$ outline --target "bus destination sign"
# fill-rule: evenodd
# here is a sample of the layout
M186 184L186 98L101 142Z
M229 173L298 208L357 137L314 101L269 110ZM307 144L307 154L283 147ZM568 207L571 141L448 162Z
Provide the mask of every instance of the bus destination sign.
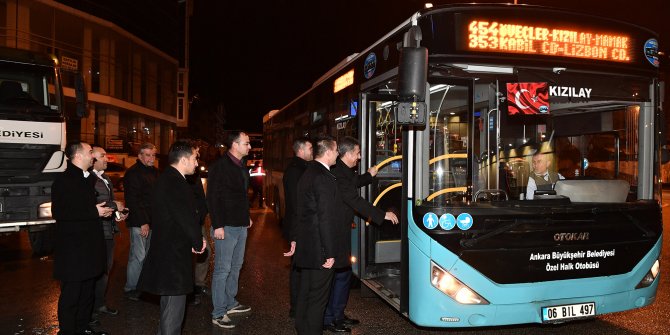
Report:
M524 25L493 20L469 20L468 25L468 49L474 51L526 54L599 60L628 63L633 62L632 41L630 37L624 34L608 33L562 27Z

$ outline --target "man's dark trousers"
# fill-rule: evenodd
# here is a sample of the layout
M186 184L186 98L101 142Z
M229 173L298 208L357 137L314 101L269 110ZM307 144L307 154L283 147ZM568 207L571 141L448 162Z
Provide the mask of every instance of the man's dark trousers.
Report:
M333 269L315 269L301 268L300 283L296 306L296 314L295 325L298 335L314 335L323 333L323 316L329 295L333 273Z
M58 303L58 316L60 332L63 334L72 334L86 330L88 326L93 308L95 283L97 278L94 277L83 281L65 281L61 282L61 292Z
M105 292L106 294L109 279L109 275L111 271L113 263L113 259L115 243L115 241L112 237L112 239L105 239L106 247L106 269L96 282L95 287L95 291L94 308L96 311L101 307L106 305Z
M292 259L289 278L290 298L290 305L289 316L294 318L296 313L296 308L298 293L300 282L300 269L296 267Z
M160 326L157 335L177 335L181 334L181 328L185 312L186 299L186 295L179 295L177 296L161 296L160 301Z
M329 301L324 316L324 324L327 325L344 319L344 311L348 301L352 272L351 267L335 269L335 273L333 278Z

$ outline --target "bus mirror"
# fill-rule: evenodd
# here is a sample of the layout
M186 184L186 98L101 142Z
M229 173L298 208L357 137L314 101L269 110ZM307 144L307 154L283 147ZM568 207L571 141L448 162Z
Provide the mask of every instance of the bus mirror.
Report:
M400 52L399 76L398 89L398 106L396 114L396 123L403 125L408 125L425 126L427 117L427 107L425 103L425 97L427 77L428 50L423 47L403 47Z
M415 48L411 47L403 47L400 52L398 95L399 101L403 102L412 101L425 101L425 96L427 76L427 72L428 52L426 48L422 47Z
M83 76L80 74L75 77L75 86L76 108L76 113L77 117L81 118L87 115L87 93Z

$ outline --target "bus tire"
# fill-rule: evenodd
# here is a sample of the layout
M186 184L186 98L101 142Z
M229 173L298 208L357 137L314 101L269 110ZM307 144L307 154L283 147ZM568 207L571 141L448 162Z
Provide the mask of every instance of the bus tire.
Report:
M42 256L47 255L52 253L54 248L54 228L50 226L45 229L36 231L29 231L29 239L31 246L33 254L37 256Z

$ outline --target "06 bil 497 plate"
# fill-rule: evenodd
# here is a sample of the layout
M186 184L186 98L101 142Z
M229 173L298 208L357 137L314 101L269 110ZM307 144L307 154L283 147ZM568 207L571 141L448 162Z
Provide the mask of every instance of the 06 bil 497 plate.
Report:
M575 319L595 316L595 302L585 303L546 307L542 307L542 318L543 322L548 322L567 321L571 319Z

